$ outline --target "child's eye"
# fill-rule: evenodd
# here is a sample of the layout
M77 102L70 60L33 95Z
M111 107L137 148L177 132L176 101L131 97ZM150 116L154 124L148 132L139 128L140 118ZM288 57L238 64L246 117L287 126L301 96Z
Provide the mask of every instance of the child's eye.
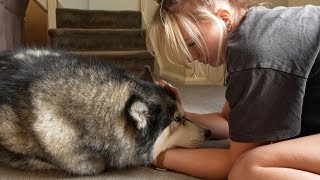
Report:
M195 46L197 44L194 42L190 43L188 43L187 46L191 48Z

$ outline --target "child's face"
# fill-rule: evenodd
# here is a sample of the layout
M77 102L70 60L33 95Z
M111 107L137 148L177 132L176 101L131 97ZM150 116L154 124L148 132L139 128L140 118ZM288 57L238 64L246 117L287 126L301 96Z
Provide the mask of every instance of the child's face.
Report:
M199 29L204 40L203 44L202 45L205 51L205 55L202 51L196 44L192 38L189 35L183 28L180 28L183 37L185 41L193 60L197 60L205 64L208 64L214 67L218 66L222 64L221 60L218 59L218 55L219 43L220 35L218 27L212 22L208 22L204 23L201 23ZM207 47L207 53L206 51L205 47L206 49Z

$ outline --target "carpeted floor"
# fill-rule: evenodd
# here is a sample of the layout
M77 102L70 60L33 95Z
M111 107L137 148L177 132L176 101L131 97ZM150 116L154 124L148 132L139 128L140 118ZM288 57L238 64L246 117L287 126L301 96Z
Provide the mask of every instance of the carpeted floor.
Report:
M227 87L221 86L214 86L204 85L202 86L198 85L194 86L190 85L182 85L175 83L171 84L177 87L181 97L183 106L186 112L187 111L199 113L207 113L221 111L225 101L225 97L224 95L226 88Z

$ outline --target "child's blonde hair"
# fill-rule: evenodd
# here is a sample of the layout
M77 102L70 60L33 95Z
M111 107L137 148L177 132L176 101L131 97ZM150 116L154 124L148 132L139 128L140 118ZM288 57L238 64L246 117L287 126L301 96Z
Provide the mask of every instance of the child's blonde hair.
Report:
M191 62L192 57L184 40L179 27L184 29L203 53L208 53L208 50L204 42L204 38L198 28L200 23L207 22L214 22L219 29L219 36L217 60L220 62L225 62L226 54L226 47L227 29L224 21L213 12L215 4L215 0L157 0L159 5L147 29L148 37L147 43L148 49L154 52L160 59L167 60L175 64L181 64L189 67L187 61ZM240 6L246 8L249 6L249 2L238 0L230 0L230 4ZM151 38L155 38L152 44ZM191 8L184 8L187 6L191 6Z

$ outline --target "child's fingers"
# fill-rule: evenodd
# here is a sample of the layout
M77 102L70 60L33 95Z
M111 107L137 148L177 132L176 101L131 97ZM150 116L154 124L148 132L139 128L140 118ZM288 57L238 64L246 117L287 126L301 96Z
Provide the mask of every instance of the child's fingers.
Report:
M166 86L164 85L169 83L164 80L160 80L156 83L163 87Z
M159 82L158 80L158 84L166 89L167 89L173 93L174 95L175 93L176 98L179 103L181 103L181 99L177 88L173 86L169 83L164 80L160 80Z
M174 93L178 102L181 103L181 97L180 96L177 88L168 83L167 84L166 83L164 87Z

